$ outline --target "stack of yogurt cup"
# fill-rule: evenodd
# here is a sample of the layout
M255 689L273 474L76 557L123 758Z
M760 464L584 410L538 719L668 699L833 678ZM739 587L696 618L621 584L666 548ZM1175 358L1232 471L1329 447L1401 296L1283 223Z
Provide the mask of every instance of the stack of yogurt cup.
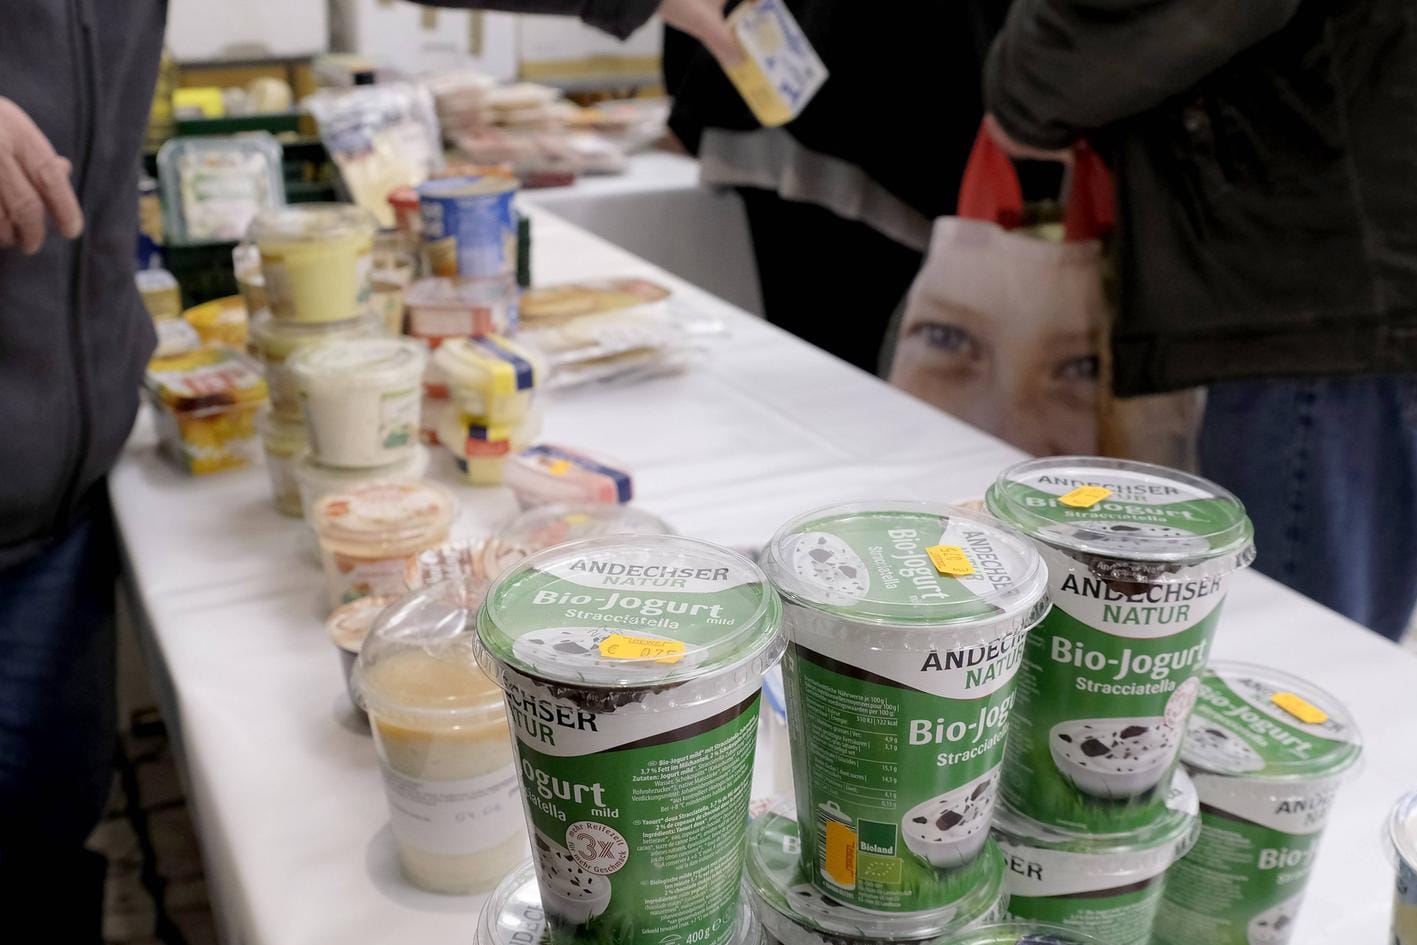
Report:
M299 517L303 509L296 469L309 442L297 382L290 364L297 353L343 340L377 336L382 329L370 309L369 273L377 224L372 214L348 204L304 204L270 209L258 214L247 231L248 246L239 247L237 255L247 305L264 305L251 316L250 346L265 365L272 409L262 420L262 436L275 506L282 514ZM245 285L259 280L260 294L245 291Z
M940 941L997 918L1003 907L1006 862L990 832L1016 693L1014 679L1027 638L1047 609L1047 571L1037 551L1024 537L979 513L927 503L883 502L832 507L798 517L783 527L763 552L763 565L784 599L786 650L783 664L795 787L795 805L781 807L756 822L749 836L748 892L769 935L782 943Z
M1229 576L1253 560L1253 530L1241 503L1225 489L1198 477L1148 464L1094 458L1064 457L1024 462L1003 472L985 496L990 513L1031 537L1046 566L1051 609L1031 634L1023 654L995 829L1009 863L1010 915L1054 923L1121 945L1149 945L1167 870L1194 845L1199 829L1197 789L1178 764L1192 711L1196 704Z

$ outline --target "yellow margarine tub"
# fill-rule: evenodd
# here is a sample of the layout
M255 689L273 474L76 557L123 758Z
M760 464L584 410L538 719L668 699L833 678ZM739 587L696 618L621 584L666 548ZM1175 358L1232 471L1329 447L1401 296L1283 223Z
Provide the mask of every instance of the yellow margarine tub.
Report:
M156 424L162 449L191 474L202 474L250 465L259 451L255 420L266 401L268 388L257 364L241 353L219 348L205 348L150 361L143 386L156 409Z
M181 316L196 330L204 345L226 347L235 350L244 350L247 344L248 324L246 308L240 295L211 300L188 309Z
M246 236L259 248L267 302L276 319L304 322L345 321L363 312L369 303L373 245L378 223L370 213L352 204L296 204L261 212L252 223Z

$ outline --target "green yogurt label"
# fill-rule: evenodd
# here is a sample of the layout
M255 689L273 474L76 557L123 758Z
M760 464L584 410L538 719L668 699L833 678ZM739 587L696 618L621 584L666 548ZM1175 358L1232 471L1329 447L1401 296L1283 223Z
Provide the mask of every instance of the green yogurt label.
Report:
M1281 945L1290 939L1323 829L1345 772L1355 763L1361 750L1357 732L1344 710L1333 699L1302 682L1261 668L1219 663L1203 678L1197 707L1189 726L1182 758L1192 770L1202 803L1202 832L1196 847L1169 874L1156 940L1161 945Z
M541 896L552 941L562 945L724 945L733 939L756 736L761 673L775 660L780 609L775 595L752 563L726 550L691 540L659 537L616 537L564 545L528 560L494 586L478 622L484 660L505 691Z
M1013 682L1028 632L1044 608L1043 567L1028 542L980 518L945 508L903 505L830 510L800 519L780 532L768 551L769 571L788 598L784 618L790 643L782 666L793 733L792 748L803 859L818 891L857 909L887 914L910 914L950 908L960 897L960 874L970 872L986 842L1014 703ZM971 574L945 574L932 562L930 548L959 549Z
M1142 828L1159 815L1208 656L1231 569L1246 562L1251 529L1237 500L1205 481L1143 465L1065 459L1030 462L1004 474L987 495L990 510L1033 535L1048 569L1051 610L1029 638L1019 675L1014 727L1002 780L1002 796L1014 810L1048 825L1086 833L1120 833ZM1100 486L1111 494L1082 508L1064 501L1083 485Z

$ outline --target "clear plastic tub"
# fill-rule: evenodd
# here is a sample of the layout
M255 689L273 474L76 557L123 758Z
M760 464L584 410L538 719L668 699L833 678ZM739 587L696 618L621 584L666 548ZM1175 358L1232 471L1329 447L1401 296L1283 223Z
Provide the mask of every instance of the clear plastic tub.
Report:
M258 365L246 356L230 350L207 348L150 361L143 385L155 408L156 427L162 449L190 474L203 474L250 465L260 456L260 440L255 423L267 400L267 387Z
M412 336L422 338L437 346L455 338L478 337L507 333L517 325L517 287L512 280L486 282L461 282L452 278L428 277L413 281L405 290L403 300L407 316L407 332Z
M252 243L242 242L232 249L233 267L239 293L245 304L249 317L253 318L267 307L264 277L261 270L259 250Z
M504 469L504 482L514 492L522 509L554 504L575 503L600 504L622 504L633 499L633 481L630 472L619 462L593 456L587 453L551 444L539 444L509 456Z
M313 454L307 451L296 459L294 471L300 491L303 513L307 521L313 522L313 507L316 500L333 492L346 491L361 484L377 481L395 481L412 482L421 481L426 475L430 460L429 452L425 447L419 446L392 464L365 469L322 466Z
M1113 945L1087 935L1055 926L1029 922L1004 922L982 926L946 940L940 945Z
M1214 660L1206 669L1182 750L1182 761L1190 771L1199 792L1203 830L1192 855L1180 861L1170 871L1153 941L1157 945L1278 945L1288 939L1297 918L1325 825L1338 791L1357 769L1363 747L1354 719L1336 698L1302 679L1260 666Z
M658 945L671 935L703 945L729 945L734 939L762 676L781 654L780 603L761 571L747 558L705 542L663 535L592 539L560 546L527 559L498 579L479 614L479 661L504 689L520 767L541 898L553 943L580 941L595 928L615 928L617 945Z
M449 490L432 482L374 481L322 496L313 503L311 523L319 539L327 589L331 609L363 596L397 595L404 590L404 573L408 561L424 550L446 543L457 505Z
M1417 941L1417 791L1401 798L1391 811L1384 833L1384 848L1396 872L1391 933L1391 945L1414 945Z
M369 314L340 322L308 323L280 321L271 316L269 312L259 312L250 324L250 337L252 348L265 364L273 410L289 418L303 418L298 382L286 362L298 351L342 340L380 336L380 325Z
M157 161L163 194L164 228L168 241L178 244L239 240L257 213L284 204L284 185L281 171L282 149L273 136L262 132L229 137L182 137L169 139L159 150Z
M383 611L361 648L354 672L354 686L360 702L369 715L389 803L390 822L404 876L417 887L433 892L462 896L489 889L525 858L527 846L519 809L519 780L509 740L505 708L497 685L480 670L474 656L476 633L472 608L439 588L404 600Z
M783 526L762 553L763 566L783 595L789 648L782 664L792 737L793 769L804 861L814 887L846 905L883 914L882 922L908 936L925 917L947 910L979 874L992 868L978 859L986 846L1015 698L1014 678L1029 635L1047 608L1045 567L1029 541L988 517L938 503L882 502L837 506L804 514Z
M172 273L164 269L143 269L135 273L135 281L144 305L154 320L179 319L182 313L180 288Z
M313 451L323 465L363 468L392 464L418 444L423 373L428 355L420 345L408 339L368 338L337 341L299 350L288 363L297 381Z
M365 312L369 301L374 236L379 225L369 212L350 204L311 204L294 205L264 212L253 221L246 235L259 249L268 305L274 317L284 320L308 322L345 321Z
M494 335L481 338L457 338L446 341L433 353L432 360L446 384L451 398L463 412L492 424L512 423L526 416L531 410L535 392L546 373L544 363L537 353L505 337Z
M303 517L303 510L299 484L295 474L296 460L308 449L308 436L303 423L287 419L273 413L266 413L260 419L259 426L265 453L266 467L271 484L274 506L281 514L297 518Z
M990 513L1030 535L1047 564L1052 610L1034 633L1035 641L1024 657L1002 794L1014 811L1065 831L1097 834L1126 833L1143 827L1159 816L1211 647L1230 575L1254 559L1253 529L1238 498L1216 484L1188 474L1149 464L1089 457L1060 457L1024 462L1004 471L986 493Z
M1196 788L1183 770L1174 772L1163 815L1146 828L1130 835L1092 837L1064 834L1001 809L992 828L1010 868L1005 877L1011 918L1043 922L1094 936L1106 935L1112 945L1150 945L1167 871L1193 847L1201 829ZM1201 940L1182 936L1185 945L1201 945Z
M888 941L934 945L966 930L1004 918L1008 897L1005 888L1005 860L993 843L987 844L981 856L987 867L962 886L954 904L933 913L922 914L909 927L878 914L852 908L815 889L800 862L799 827L795 810L789 801L753 820L748 829L744 895L751 903L770 941L785 945L860 945Z
M352 676L354 665L364 642L380 613L401 599L393 596L361 597L335 609L327 619L325 624L327 635L336 648L340 659L341 670L351 702L362 713Z

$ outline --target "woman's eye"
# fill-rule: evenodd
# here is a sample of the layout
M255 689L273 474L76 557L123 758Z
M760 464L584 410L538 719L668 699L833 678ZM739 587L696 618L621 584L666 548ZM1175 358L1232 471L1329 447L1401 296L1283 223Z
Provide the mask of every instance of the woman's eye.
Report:
M973 338L968 332L954 325L935 323L928 323L921 326L921 334L927 344L936 349L954 353L969 353L974 346Z
M1069 360L1062 363L1056 368L1054 374L1057 379L1071 381L1092 381L1097 379L1099 368L1098 358L1094 354Z

